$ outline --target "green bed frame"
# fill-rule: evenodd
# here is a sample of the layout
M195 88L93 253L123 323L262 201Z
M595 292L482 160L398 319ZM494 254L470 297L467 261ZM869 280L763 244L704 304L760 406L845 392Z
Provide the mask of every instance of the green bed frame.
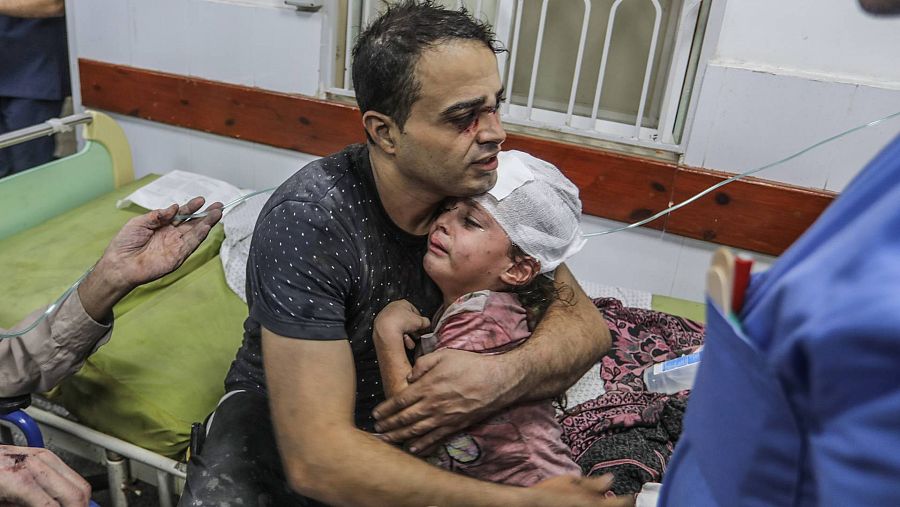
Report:
M5 178L0 185L0 239L34 226L133 181L134 177L130 150L124 133L114 120L102 113L88 111L93 120L83 129L85 144L82 150L70 156Z

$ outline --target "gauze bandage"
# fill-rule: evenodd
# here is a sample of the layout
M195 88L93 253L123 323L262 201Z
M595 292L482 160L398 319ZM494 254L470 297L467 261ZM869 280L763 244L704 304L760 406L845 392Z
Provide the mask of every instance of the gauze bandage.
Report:
M472 198L490 214L507 234L512 242L528 255L540 261L540 273L551 274L560 264L580 250L585 243L579 221L582 210L577 187L570 181L553 165L521 151L509 151L498 154L498 177L495 185L489 192Z

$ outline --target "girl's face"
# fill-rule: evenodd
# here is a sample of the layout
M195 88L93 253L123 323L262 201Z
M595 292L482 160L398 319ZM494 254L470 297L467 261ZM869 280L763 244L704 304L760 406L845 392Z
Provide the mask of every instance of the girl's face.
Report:
M500 276L516 264L509 256L510 240L498 223L476 203L468 198L449 202L433 223L430 230L428 249L424 259L424 267L427 273L441 289L446 299L454 299L467 293L479 290L503 290L506 285Z

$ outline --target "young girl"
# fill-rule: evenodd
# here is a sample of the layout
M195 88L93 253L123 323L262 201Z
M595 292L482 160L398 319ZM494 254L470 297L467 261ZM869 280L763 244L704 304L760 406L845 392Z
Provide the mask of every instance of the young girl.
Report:
M432 224L423 267L442 291L444 303L433 323L433 332L421 337L416 357L445 347L483 353L503 353L527 341L534 324L559 293L551 278L555 268L584 245L579 222L581 207L577 188L552 165L522 152L510 151L499 154L498 183L487 194L451 202ZM528 487L551 477L581 473L562 440L552 400L513 406L445 441L428 460L436 465L484 480ZM376 318L373 337L387 397L405 388L411 368L404 346L414 348L410 335L424 320L407 300L390 303Z

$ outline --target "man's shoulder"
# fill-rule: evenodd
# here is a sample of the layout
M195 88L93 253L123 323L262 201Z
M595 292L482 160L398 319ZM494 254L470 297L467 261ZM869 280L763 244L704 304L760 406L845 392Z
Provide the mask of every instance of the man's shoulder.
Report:
M368 152L365 145L352 145L339 152L313 161L305 165L286 180L276 189L263 209L260 216L264 216L280 206L295 207L312 207L320 209L330 215L340 213L347 204L355 204L367 194L367 187L371 185L365 175L368 168Z
M367 150L361 145L352 145L339 152L309 162L291 176L276 190L276 194L294 197L299 200L319 201L336 187L357 183L360 179L360 172L357 167Z

